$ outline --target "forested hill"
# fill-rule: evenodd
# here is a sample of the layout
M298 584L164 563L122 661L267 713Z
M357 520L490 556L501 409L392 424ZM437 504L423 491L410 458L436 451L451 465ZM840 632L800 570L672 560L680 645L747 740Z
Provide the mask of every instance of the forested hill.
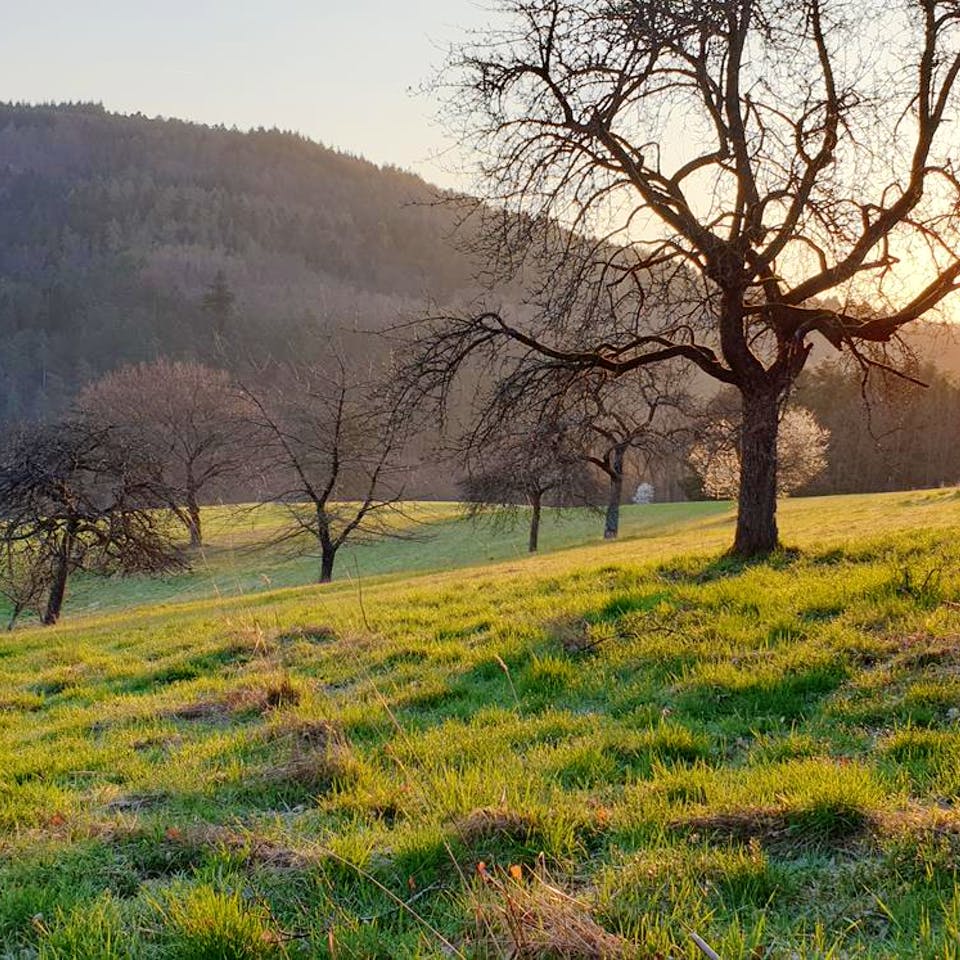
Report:
M329 329L379 327L420 308L425 295L444 300L469 283L470 267L450 246L451 212L431 204L437 191L416 176L328 149L297 135L275 131L240 132L178 121L114 115L95 105L0 106L0 419L30 416L52 410L91 377L124 361L155 356L202 357L211 348L213 329L229 324L232 341L252 350L301 354L327 346ZM211 297L219 272L225 285Z
M438 190L414 175L332 150L295 134L263 130L246 133L180 121L111 114L98 105L0 106L0 423L55 411L90 379L125 362L164 356L219 360L215 331L242 354L308 357L328 351L332 331L379 328L421 312L426 299L446 301L468 286L473 270L450 242L453 211L436 203ZM954 374L960 369L960 345L940 327L928 326L909 337L923 356Z

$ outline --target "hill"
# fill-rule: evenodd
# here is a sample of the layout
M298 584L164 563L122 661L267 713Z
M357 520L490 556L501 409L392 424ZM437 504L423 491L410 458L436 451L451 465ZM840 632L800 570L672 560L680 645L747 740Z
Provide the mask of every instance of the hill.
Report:
M0 104L0 323L0 419L34 415L56 407L90 377L127 361L157 356L203 357L211 352L213 328L226 322L231 341L242 351L304 357L327 346L331 329L377 328L421 308L424 298L448 299L469 282L470 266L446 242L452 225L450 212L433 204L440 193L416 176L325 148L298 135L272 130L241 132L179 121L110 114L94 104L31 106ZM220 273L226 283L229 316L216 316L208 297Z
M52 630L24 630L0 642L0 943L6 956L143 958L160 957L695 957L690 931L700 933L724 958L950 956L956 946L960 898L956 877L960 744L957 721L960 614L960 494L953 491L790 501L783 508L784 537L803 549L751 566L716 559L730 531L723 515L637 539L420 577L293 589L81 618Z

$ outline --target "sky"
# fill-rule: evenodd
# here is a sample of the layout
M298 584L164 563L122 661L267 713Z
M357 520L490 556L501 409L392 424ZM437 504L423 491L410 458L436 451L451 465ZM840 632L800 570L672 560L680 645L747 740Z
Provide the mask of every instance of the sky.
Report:
M456 186L456 149L436 121L436 104L418 91L442 63L445 49L470 27L490 22L492 14L480 0L106 0L32 0L28 3L5 4L0 32L0 101L92 101L116 112L166 116L243 128L262 126L292 130L379 163L393 163L446 186Z

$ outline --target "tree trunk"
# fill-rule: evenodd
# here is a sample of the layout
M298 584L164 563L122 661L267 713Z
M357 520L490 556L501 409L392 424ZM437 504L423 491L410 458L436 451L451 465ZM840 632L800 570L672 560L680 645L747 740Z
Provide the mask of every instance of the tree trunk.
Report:
M42 619L43 625L54 625L59 619L65 595L76 528L72 522L68 522L61 547L57 555L46 607Z
M778 548L779 542L776 518L778 416L779 412L778 394L774 391L752 393L744 391L743 396L740 458L741 462L738 513L735 540L731 553L736 556L746 558L767 554Z
M321 566L319 583L329 583L332 579L335 557L339 544L335 543L331 535L328 521L323 504L317 503L316 507L317 525L317 534L321 549Z
M528 551L532 553L537 552L538 548L538 542L541 514L542 498L541 494L536 494L531 497L531 505L532 509L530 525Z
M624 449L616 447L610 462L609 481L609 497L606 512L604 534L604 539L615 539L618 535L619 528L620 508L622 498Z
M336 552L335 548L331 548L323 547L321 554L321 568L319 580L320 583L328 583L332 581L332 577Z
M190 536L190 546L193 548L198 548L202 546L202 533L200 507L193 492L188 493L187 508L187 521L186 525Z

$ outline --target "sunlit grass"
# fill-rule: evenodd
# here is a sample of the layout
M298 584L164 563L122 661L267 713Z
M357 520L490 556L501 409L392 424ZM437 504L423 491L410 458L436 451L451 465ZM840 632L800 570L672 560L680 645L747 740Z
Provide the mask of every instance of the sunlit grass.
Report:
M159 603L92 615L79 605L59 628L24 628L0 641L0 957L471 957L508 955L510 902L524 904L541 957L565 923L618 950L693 958L692 927L726 958L956 956L960 919L955 870L960 840L960 498L945 492L788 501L780 507L785 542L799 550L746 566L719 558L731 535L729 507L652 516L631 508L623 541L603 544L593 516L556 528L550 551L535 559L511 552L489 563L483 549L514 550L522 534L472 536L438 508L435 540L384 545L384 551L420 550L425 567L442 567L446 548L463 566L443 572L405 576L388 564L326 587L302 586L235 596L224 590L179 606ZM134 584L110 583L103 603L135 602Z

